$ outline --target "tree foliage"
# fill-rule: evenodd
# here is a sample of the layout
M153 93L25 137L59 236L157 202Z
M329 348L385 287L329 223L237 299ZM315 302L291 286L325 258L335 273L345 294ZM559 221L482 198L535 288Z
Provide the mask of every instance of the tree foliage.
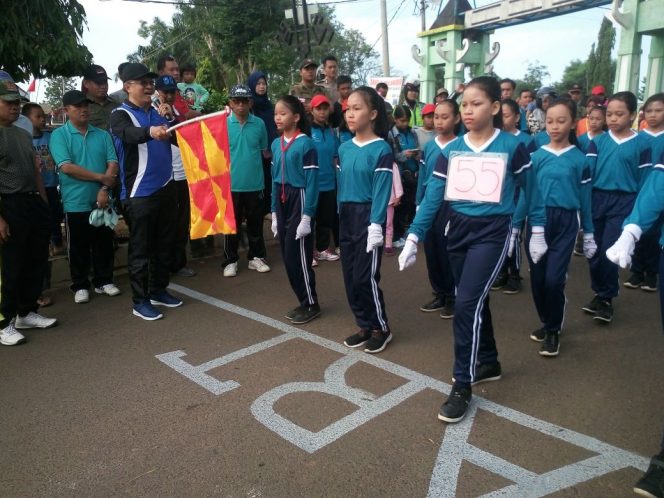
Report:
M612 93L615 70L614 64L611 58L611 54L615 41L615 29L612 24L608 19L604 18L600 27L597 45L593 45L594 53L592 53L592 64L590 57L588 63L588 79L589 85L604 85L609 95Z
M302 54L278 40L285 9L292 7L291 0L266 0L259 2L247 2L243 0L226 0L214 5L179 5L170 22L155 18L151 23L143 22L138 34L147 41L129 56L130 60L141 61L153 67L160 56L165 53L174 55L180 63L193 62L198 67L197 80L205 86L221 91L239 82L244 82L252 71L259 69L266 73L270 82L270 92L274 94L285 93L292 84L299 80L298 69ZM377 71L378 55L366 42L359 31L346 29L335 19L333 10L322 7L336 33L331 42L313 47L310 56L317 61L329 53L336 54L340 63L340 74L349 74L358 83L363 82L369 71Z
M24 1L2 1L2 11L0 18L0 67L10 73L18 81L27 80L33 77L59 75L72 76L82 74L83 70L92 61L92 55L82 43L81 38L86 22L85 9L75 0L29 0Z
M62 97L67 91L75 89L75 79L59 76L48 80L45 89L43 100L43 102L49 105L53 110L62 107Z

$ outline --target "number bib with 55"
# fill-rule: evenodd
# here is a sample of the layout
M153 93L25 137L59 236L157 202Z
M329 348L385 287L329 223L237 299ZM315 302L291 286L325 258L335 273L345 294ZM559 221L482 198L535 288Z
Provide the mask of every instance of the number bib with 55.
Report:
M501 203L503 186L506 170L508 155L501 153L478 153L453 151L449 159L445 195L445 199L451 201L465 201L487 203Z

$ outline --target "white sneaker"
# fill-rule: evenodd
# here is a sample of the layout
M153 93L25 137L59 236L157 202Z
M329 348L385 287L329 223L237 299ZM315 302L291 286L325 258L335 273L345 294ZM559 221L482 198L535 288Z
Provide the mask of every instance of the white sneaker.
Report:
M263 258L258 258L256 257L249 261L248 266L248 270L255 270L260 273L265 273L270 271L271 269L267 264Z
M105 294L109 296L115 296L120 294L121 292L118 287L111 283L110 284L106 284L101 287L96 287L95 289L95 293L100 294Z
M320 252L319 251L317 259L320 261L336 261L340 259L340 256L334 252L333 252L328 249L325 250Z
M20 344L25 342L25 337L20 333L16 330L13 319L4 329L0 330L0 344L7 346L12 346Z
M312 261L312 268L318 267L319 264L317 259L314 258Z
M74 301L74 302L78 304L85 303L89 302L90 298L89 291L86 289L80 289L75 292Z
M18 329L45 328L49 328L57 324L57 319L53 318L48 318L40 315L34 312L30 312L24 317L17 316L15 322L15 328Z
M235 277L237 274L237 262L236 262L228 264L224 269L223 272L223 276L226 277Z

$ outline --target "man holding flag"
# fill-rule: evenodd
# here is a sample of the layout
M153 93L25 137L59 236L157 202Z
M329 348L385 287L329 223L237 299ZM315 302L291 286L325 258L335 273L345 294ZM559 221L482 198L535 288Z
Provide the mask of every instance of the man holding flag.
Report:
M121 74L124 89L128 95L127 100L111 113L110 128L120 162L121 196L130 232L128 263L133 302L133 314L146 320L156 320L162 318L162 313L154 306L179 307L183 302L166 291L169 281L172 245L174 241L176 218L176 196L173 178L171 147L171 136L167 129L167 121L150 105L157 75L141 63L127 63Z

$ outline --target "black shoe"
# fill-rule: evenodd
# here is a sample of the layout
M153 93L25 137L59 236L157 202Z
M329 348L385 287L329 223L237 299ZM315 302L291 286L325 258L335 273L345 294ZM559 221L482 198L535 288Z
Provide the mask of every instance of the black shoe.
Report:
M470 388L460 387L455 383L447 400L443 404L439 410L438 419L450 423L455 423L460 421L464 418L470 403L472 396L472 391Z
M481 364L476 367L476 374L474 380L471 384L473 386L485 382L500 380L502 375L502 371L500 362L497 362L493 364Z
M649 292L657 292L657 274L645 273L642 285L640 286L641 290Z
M546 335L540 349L539 354L546 357L553 357L558 356L560 347L559 336L559 331L546 331Z
M292 321L298 313L302 311L303 307L302 306L298 306L285 314L284 317Z
M304 324L309 322L317 317L321 314L320 306L317 304L307 306L303 306L295 315L292 320L292 324Z
M445 305L445 301L444 297L437 297L428 303L421 306L420 310L424 312L433 312L441 310Z
M593 297L593 299L589 303L582 307L582 310L590 314L596 314L598 309L599 304L602 300L597 295Z
M507 283L508 277L507 273L504 273L500 272L491 287L491 290L499 290L503 288Z
M593 319L604 322L609 323L613 320L613 308L611 302L604 300L600 300L598 305L597 310Z
M440 312L440 317L444 319L450 319L454 318L455 310L455 296L446 296L444 309Z
M660 453L657 457L653 457L647 471L636 484L633 490L638 495L653 498L664 498L664 455Z
M350 336L344 340L344 345L351 348L358 348L365 345L369 340L371 336L371 332L365 329L361 329L356 333Z
M531 340L538 342L543 342L545 339L546 333L546 329L543 327L532 331L529 337L530 337Z
M623 285L628 288L633 289L639 289L644 282L644 274L640 272L633 272L627 281L625 281Z
M387 345L392 339L392 335L390 331L384 332L380 330L374 330L371 334L371 336L367 342L365 347L364 352L375 354L381 352L385 349Z
M503 289L503 293L510 295L518 293L522 290L521 278L519 276L515 276L509 275L507 282Z

